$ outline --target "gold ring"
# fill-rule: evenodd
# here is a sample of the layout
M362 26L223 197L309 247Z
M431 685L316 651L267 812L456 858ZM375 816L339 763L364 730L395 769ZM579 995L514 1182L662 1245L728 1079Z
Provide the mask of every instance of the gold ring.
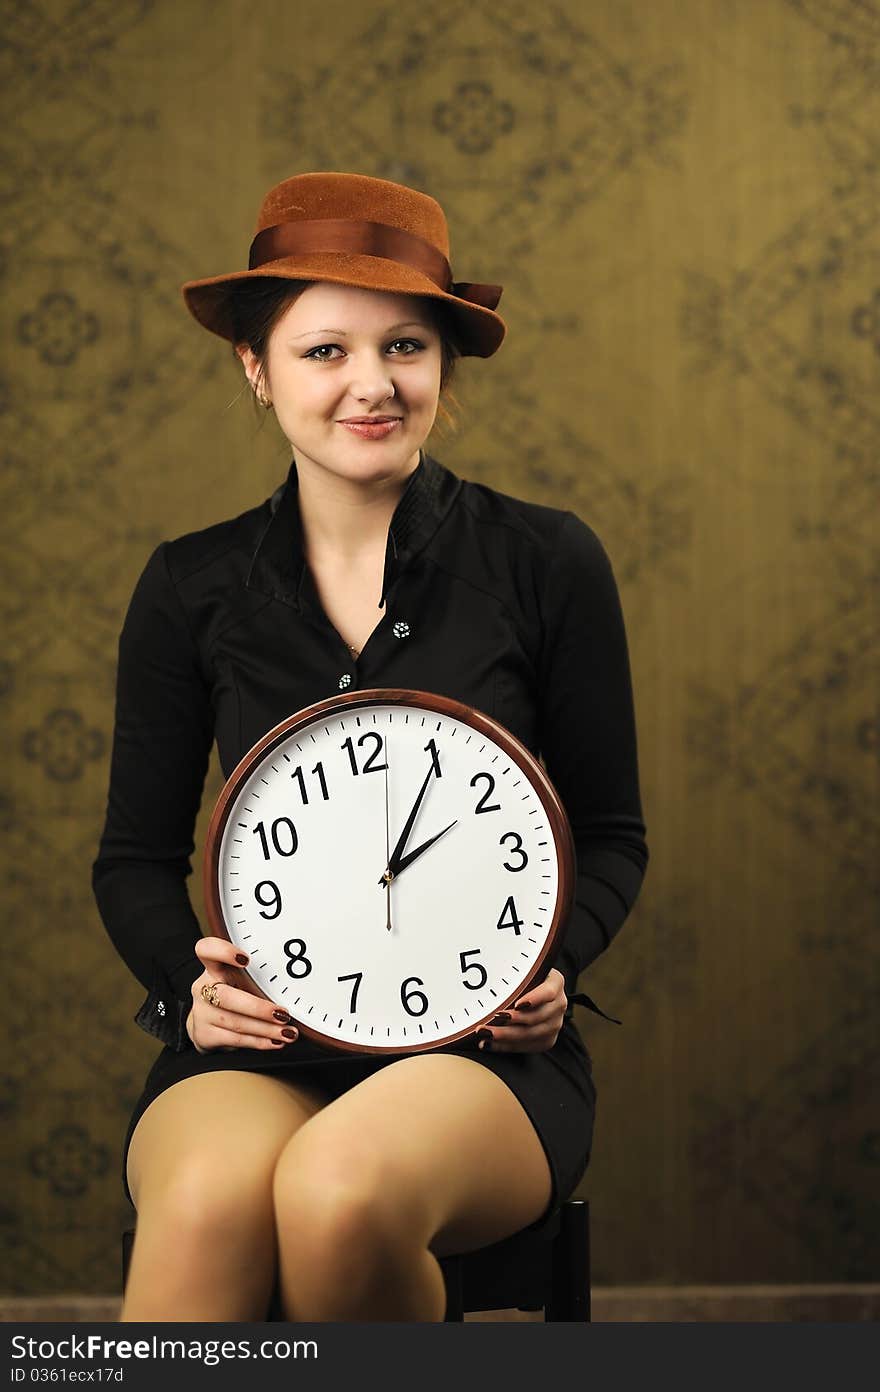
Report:
M219 1006L219 1002L217 993L219 983L205 983L201 989L201 994L207 1003L215 1007Z

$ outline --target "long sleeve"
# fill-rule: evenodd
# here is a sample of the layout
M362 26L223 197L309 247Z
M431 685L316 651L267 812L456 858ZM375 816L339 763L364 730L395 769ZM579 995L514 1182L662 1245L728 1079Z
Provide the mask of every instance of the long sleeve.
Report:
M544 620L539 739L547 771L568 813L576 848L576 896L555 965L564 974L566 995L594 1008L588 997L575 995L579 974L605 950L633 907L649 860L639 790L635 722L628 652L620 601L610 562L596 534L573 513L566 513L550 560L543 605Z
M191 1004L191 984L203 970L193 948L201 933L186 887L194 845L194 830L214 734L210 697L198 661L198 655L168 566L167 542L155 549L136 585L119 639L115 721L106 820L92 874L92 885L102 920L118 952L149 994L135 1018L141 1027L178 1050L192 1046L184 1026Z

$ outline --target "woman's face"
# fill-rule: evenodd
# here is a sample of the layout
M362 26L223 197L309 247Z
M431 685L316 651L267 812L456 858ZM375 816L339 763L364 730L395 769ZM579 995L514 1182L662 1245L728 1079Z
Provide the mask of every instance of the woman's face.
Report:
M263 389L272 401L280 426L291 445L298 470L318 470L352 482L371 483L407 476L417 466L419 451L434 425L439 399L442 343L421 300L414 296L319 282L308 286L276 322L268 341ZM341 423L347 418L389 416L400 418L384 438L365 438ZM239 349L250 381L255 382L258 365L250 349Z

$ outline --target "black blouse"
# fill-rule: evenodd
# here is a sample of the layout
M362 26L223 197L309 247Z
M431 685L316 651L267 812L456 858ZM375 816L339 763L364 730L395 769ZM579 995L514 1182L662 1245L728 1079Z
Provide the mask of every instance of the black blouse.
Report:
M532 504L458 477L423 451L389 524L379 622L356 661L324 612L303 549L295 462L272 497L237 517L158 545L134 589L120 637L115 722L106 820L91 878L100 914L113 943L148 995L135 1020L175 1050L193 1047L184 1026L192 1004L191 985L204 969L193 948L201 932L187 890L198 810L214 738L225 778L263 734L297 711L342 690L393 687L425 690L460 700L496 718L542 759L569 815L577 853L576 899L555 964L564 976L567 997L595 1008L589 997L576 993L578 975L609 945L636 900L648 859L639 793L635 728L627 645L619 599L609 560L595 533L572 512Z

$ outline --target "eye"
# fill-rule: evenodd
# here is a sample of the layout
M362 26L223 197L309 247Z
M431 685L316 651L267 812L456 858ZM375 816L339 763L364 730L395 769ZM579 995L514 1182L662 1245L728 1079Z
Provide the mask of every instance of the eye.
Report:
M319 361L330 361L331 359L323 357L317 357L316 355L321 354L326 350L337 347L339 345L329 344L315 346L316 347L304 354L304 358Z

